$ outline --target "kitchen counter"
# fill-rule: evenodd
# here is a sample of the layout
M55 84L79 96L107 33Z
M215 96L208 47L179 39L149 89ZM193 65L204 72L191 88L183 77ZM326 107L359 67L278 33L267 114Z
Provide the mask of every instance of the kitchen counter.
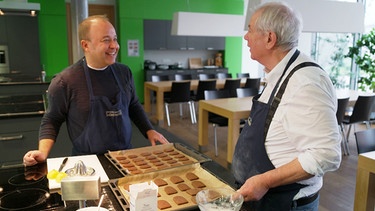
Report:
M48 179L44 176L47 171L47 166L45 162L44 164L39 164L35 166L24 168L22 164L0 168L1 176L0 180L1 182L0 187L2 187L4 191L0 193L0 211L7 210L1 207L4 205L9 205L9 198L7 202L3 197L5 197L10 193L13 191L13 183L10 183L15 177L21 175L21 178L33 178L33 180L27 180L26 185L15 187L17 191L21 194L23 190L27 190L31 188L37 190L43 189L49 191L48 186ZM42 205L27 208L27 210L44 210L67 211L74 211L78 209L80 205L80 201L70 201L62 202L60 192L53 191L48 194L48 198ZM202 164L202 167L216 176L216 177L232 186L233 186L234 182L233 178L230 172L215 162L209 161ZM120 203L119 203L115 194L121 194L118 192L113 192L108 184L102 186L102 193L105 196L102 203L102 207L106 207L110 210L116 210L121 211L123 209ZM111 182L112 180L124 177L111 162L104 155L100 155L98 158ZM89 200L85 201L85 206L97 206L99 199L95 200ZM30 200L28 196L24 196L23 200L26 201ZM12 203L17 203L18 199L12 199ZM34 203L35 199L32 195L31 199ZM200 210L197 208L192 210Z

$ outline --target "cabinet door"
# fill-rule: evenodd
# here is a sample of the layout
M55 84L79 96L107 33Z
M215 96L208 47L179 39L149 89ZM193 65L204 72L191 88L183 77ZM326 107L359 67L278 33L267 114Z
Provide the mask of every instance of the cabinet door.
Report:
M205 43L205 37L199 36L188 36L187 39L187 46L188 50L206 50Z
M167 49L167 44L166 39L167 35L166 33L167 29L167 25L166 21L162 20L144 20L144 49L147 50L160 50Z
M187 50L187 38L188 37L184 36L171 35L171 31L172 21L165 21L167 25L166 30L167 49L170 50Z
M225 38L223 37L205 37L205 44L206 50L225 50Z

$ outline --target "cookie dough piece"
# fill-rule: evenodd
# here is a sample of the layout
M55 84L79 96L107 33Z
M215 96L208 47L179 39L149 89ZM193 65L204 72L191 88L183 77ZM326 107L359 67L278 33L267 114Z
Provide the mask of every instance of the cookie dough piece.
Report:
M119 160L118 162L121 164L129 164L131 162L128 160Z
M178 184L177 187L180 191L185 191L191 189L189 186L184 183L180 183L182 184Z
M194 196L202 189L198 188L195 188L193 189L189 189L186 191L189 195Z
M191 172L189 172L186 174L186 178L191 181L199 179L199 177L195 174Z
M136 161L135 164L139 166L146 165L147 165L147 162L143 161Z
M175 184L181 183L185 181L180 177L178 176L171 176L170 179L171 182Z
M155 150L153 153L153 154L158 155L163 153L163 151L161 150Z
M180 205L188 203L188 202L184 197L180 196L175 196L174 198L173 196L173 201L178 205Z
M163 158L169 156L167 154L164 153L156 155L160 158Z
M151 155L151 153L149 152L145 152L141 153L141 155L142 156L146 157Z
M176 151L173 151L168 154L170 155L176 155L180 154Z
M166 162L169 164L177 163L177 161L175 160L170 160Z
M156 180L155 178L153 182L159 187L167 185L168 183L164 180L160 178L156 178Z
M167 153L172 152L175 150L172 148L172 147L170 148L164 149L164 152L169 152Z
M158 208L158 209L163 210L164 209L171 208L171 205L169 204L170 203L164 200L158 200L157 204Z
M167 195L170 195L178 193L177 192L177 190L171 186L168 186L164 188L165 191Z
M124 156L117 156L116 159L119 161L128 159Z
M146 164L147 165L142 165L141 164L140 169L147 169L151 168L151 166Z
M198 188L202 188L206 187L206 185L200 181L193 181L192 184L193 187Z
M139 162L144 160L144 158L140 157L136 157L138 158L134 158L133 161L135 162Z
M137 155L133 154L129 155L128 154L128 158L133 159L139 157Z

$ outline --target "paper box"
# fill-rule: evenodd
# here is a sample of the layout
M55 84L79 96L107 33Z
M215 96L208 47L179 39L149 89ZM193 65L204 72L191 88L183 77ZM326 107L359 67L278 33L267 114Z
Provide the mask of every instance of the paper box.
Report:
M150 183L147 182L135 184L129 186L130 200L130 211L153 211L157 210L157 202L158 186L151 181Z

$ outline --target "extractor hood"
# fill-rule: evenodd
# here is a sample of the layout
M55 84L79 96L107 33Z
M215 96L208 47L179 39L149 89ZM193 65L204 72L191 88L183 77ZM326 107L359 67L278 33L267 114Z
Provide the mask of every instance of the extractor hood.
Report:
M36 11L39 11L40 9L40 4L38 3L30 3L26 1L28 0L2 0L4 1L0 1L0 15L29 15L34 16L36 15Z

